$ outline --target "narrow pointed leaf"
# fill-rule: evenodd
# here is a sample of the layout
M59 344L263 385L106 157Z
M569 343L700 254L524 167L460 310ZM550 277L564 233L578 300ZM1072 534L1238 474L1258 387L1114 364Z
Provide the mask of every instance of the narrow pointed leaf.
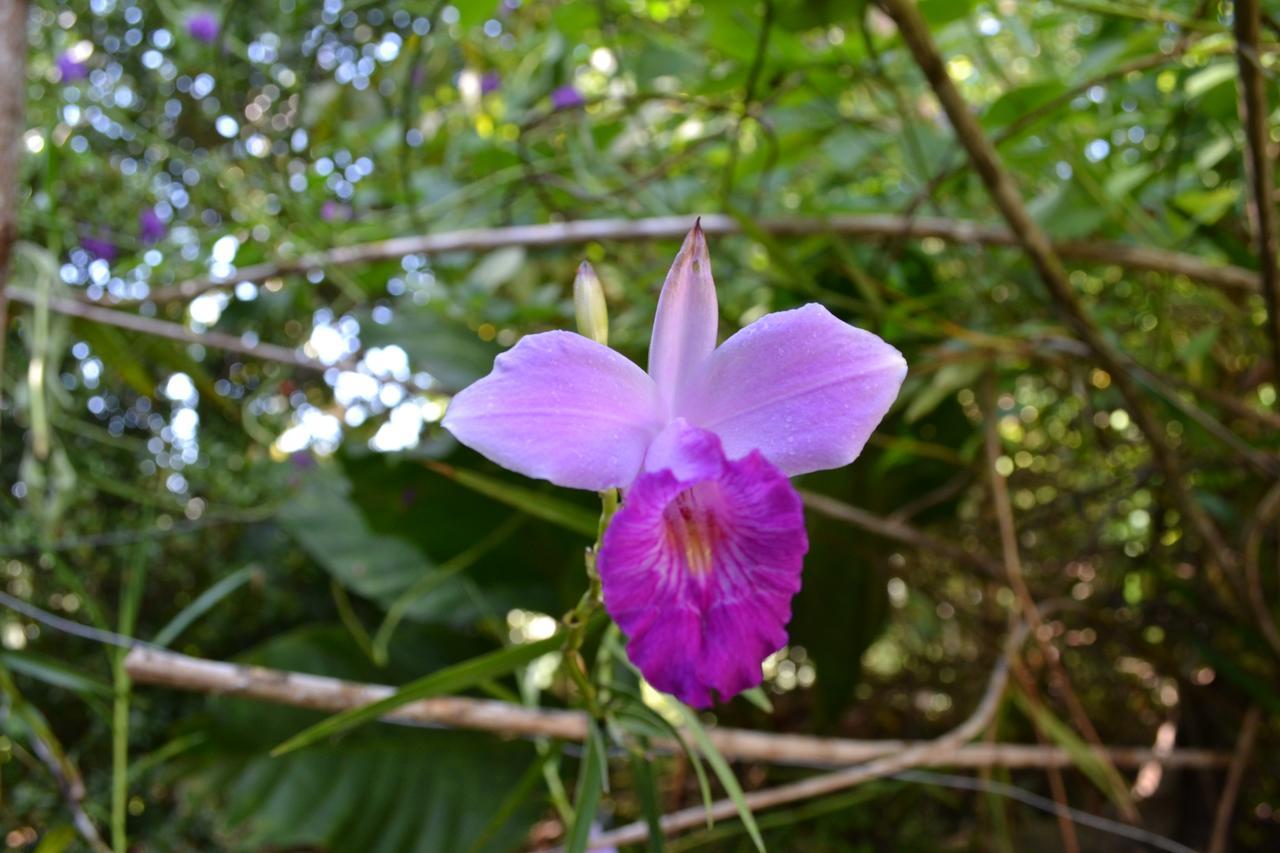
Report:
M455 693L475 686L483 681L504 675L544 654L559 649L563 640L558 635L533 643L511 647L477 657L459 664L445 668L401 687L391 696L365 706L348 710L332 716L304 730L272 750L272 756L279 756L377 719L402 706L420 699Z
M685 728L693 738L698 747L702 752L738 811L741 819L758 851L765 853L765 846L753 814L746 802L744 794L730 766L709 738L705 729L694 711L680 704L685 720Z

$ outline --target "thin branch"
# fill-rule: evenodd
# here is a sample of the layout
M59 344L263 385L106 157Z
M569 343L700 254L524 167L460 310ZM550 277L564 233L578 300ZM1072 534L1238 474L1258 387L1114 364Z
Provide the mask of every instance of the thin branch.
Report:
M1266 492L1257 506L1246 532L1244 552L1244 565L1245 583L1249 601L1260 629L1276 654L1280 656L1280 630L1266 598L1262 582L1260 566L1262 540L1266 529L1280 510L1280 480Z
M9 297L6 290L12 251L18 235L18 185L25 118L27 0L11 0L0 5L0 377L3 376L5 342L7 338ZM0 391L0 406L4 402Z
M1245 169L1251 188L1251 196L1248 208L1257 243L1262 289L1267 311L1267 331L1272 347L1274 378L1280 382L1280 270L1277 266L1277 238L1268 106L1259 53L1261 14L1259 0L1236 0L1233 14L1239 72L1238 78L1240 111L1246 140Z
M865 763L795 782L745 794L746 804L753 812L794 802L828 795L868 781L939 761L954 753L986 729L998 710L1009 677L1009 660L1019 649L1026 634L1026 627L1020 624L1011 633L993 669L981 698L971 715L956 727L934 740L919 743L909 748ZM737 804L731 799L723 799L706 808L695 806L666 815L660 820L664 834L671 834L703 824L708 819L726 819L738 815ZM647 822L640 821L594 837L589 842L590 847L612 847L643 841L649 834Z
M762 17L754 54L747 75L741 108L730 137L730 147L728 160L724 172L721 190L721 203L728 207L731 199L734 181L741 150L741 133L746 120L750 114L767 53L769 38L772 29L774 15L773 0L764 0Z
M1094 747L1102 745L1102 740L1074 689L1056 648L1045 633L1041 612L1025 580L1007 482L998 469L997 463L1002 451L998 430L997 394L994 375L988 374L985 384L985 417L984 442L991 497L1000 535L1001 551L1009 584L1018 600L1022 618L1026 620L1048 668L1050 680L1055 692L1066 706L1076 728ZM1122 815L1133 823L1139 816L1133 803L1126 800L1119 803ZM1107 766L1109 776L1117 776L1113 767Z
M617 242L680 239L692 227L695 216L667 216L636 219L606 219L474 229L401 237L334 248L293 258L243 267L226 276L196 278L150 292L148 299L157 303L191 298L212 288L335 267L398 259L410 254L489 250L511 246L540 247L571 245L599 241ZM855 239L912 238L936 238L950 243L995 246L1017 246L1020 240L1008 229L957 219L887 215L836 215L825 217L761 218L754 226L773 236L829 236ZM1231 290L1258 291L1260 286L1257 273L1232 265L1214 264L1194 256L1168 250L1097 241L1067 241L1053 246L1063 257L1187 277ZM702 230L709 235L742 234L742 223L727 214L706 214L701 217Z
M249 343L239 337L219 332L195 332L179 324L105 307L77 299L49 296L48 307L54 312L145 334L243 355L253 358L320 372L327 370L330 366L288 347L263 342ZM11 287L7 294L12 301L34 305L38 298L35 293Z
M1099 831L1140 842L1173 853L1194 853L1193 849L1158 834L1089 813L1069 806L1065 806L1016 786L1000 782L911 769L892 777L904 781L937 785L1004 796L1047 813L1065 817L1075 823Z
M137 683L255 700L332 712L363 706L391 695L394 687L347 681L328 677L203 659L139 644L126 659L127 673ZM581 742L587 738L588 719L582 712L528 707L494 700L459 697L440 697L407 704L385 717L385 721L411 725L462 728L526 737L549 737ZM845 766L913 750L933 742L893 740L863 740L774 733L715 727L707 733L724 756L737 760L811 767ZM1063 749L1027 744L991 744L975 743L932 757L928 764L962 767L998 766L1015 767L1072 766L1073 757ZM1224 767L1228 757L1224 754L1187 748L1160 758L1170 767ZM1137 766L1156 757L1152 749L1140 747L1108 747L1103 754L1119 766ZM652 743L657 750L679 752L677 743L659 740Z
M1208 549L1212 578L1224 574L1237 592L1240 586L1236 557L1203 507L1195 500L1187 486L1179 459L1165 440L1163 424L1151 413L1130 372L1131 359L1114 345L1093 322L1078 299L1060 259L1061 246L1054 246L1027 210L1017 186L1001 162L1000 157L947 72L945 63L914 0L880 0L927 80L990 195L1035 268L1060 315L1112 376L1113 382L1125 400L1132 419L1144 436L1184 516L1188 518Z
M1000 576L1002 570L1000 564L984 554L971 551L955 543L941 539L894 518L880 517L860 508L819 493L801 489L800 494L806 507L829 517L845 522L874 534L975 566L991 576Z
M1243 778L1244 772L1251 760L1261 724L1261 711L1257 705L1250 707L1245 713L1237 743L1228 771L1227 778L1216 811L1213 831L1207 853L1225 853L1229 846L1232 819Z

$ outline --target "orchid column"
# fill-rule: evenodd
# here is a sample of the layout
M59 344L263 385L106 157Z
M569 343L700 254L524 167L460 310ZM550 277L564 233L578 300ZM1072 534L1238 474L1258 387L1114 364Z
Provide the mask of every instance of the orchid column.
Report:
M527 336L496 360L494 371L455 396L443 424L463 443L506 468L567 487L597 491L622 488L625 499L605 532L597 561L606 610L628 638L627 654L652 685L700 708L761 683L763 659L783 645L807 545L801 502L788 477L852 463L895 399L907 371L902 354L875 335L842 322L817 303L763 317L717 346L717 301L704 234L696 223L674 261L660 296L646 372L600 342L571 332L555 331Z

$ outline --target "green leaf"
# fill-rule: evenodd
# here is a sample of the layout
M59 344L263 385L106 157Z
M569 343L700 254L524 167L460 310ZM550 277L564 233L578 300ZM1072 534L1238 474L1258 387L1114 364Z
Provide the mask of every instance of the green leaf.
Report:
M389 607L407 591L439 573L424 553L401 537L374 533L359 507L350 499L350 483L337 471L327 466L321 466L310 473L296 495L280 512L278 518L283 528L335 579L352 592ZM460 621L474 614L472 594L476 594L466 578L456 575L442 577L434 587L402 607L410 618Z
M521 510L531 516L545 520L593 539L597 536L599 522L596 516L589 511L541 492L519 486L482 474L442 463L426 462L426 467L473 490Z
M1031 718L1047 737L1065 750L1075 765L1105 795L1117 806L1132 806L1132 801L1126 784L1114 767L1105 759L1098 756L1091 747L1070 728L1049 711L1043 704L1030 701L1020 690L1012 694L1021 710Z
M152 644L166 649L183 631L218 604L260 573L259 567L249 565L221 579L206 590L171 619L155 636Z
M746 802L744 794L731 768L710 739L695 711L679 703L684 719L686 728L705 757L728 795L733 802L748 833L760 853L765 853L765 846L754 817Z
M505 648L440 670L401 687L391 696L365 706L351 709L332 716L292 737L272 750L272 756L281 756L318 741L373 721L406 704L425 698L456 693L475 686L483 681L505 675L542 655L559 649L564 640L556 635L533 643Z
M570 853L582 853L586 850L605 781L606 749L603 737L593 721L588 726L587 748L582 760L574 810L574 820L567 837L566 850Z
M1234 80L1237 73L1236 63L1232 61L1224 61L1209 66L1187 77L1184 88L1188 98L1195 98L1219 86Z
M84 674L81 667L73 668L55 659L27 651L10 651L0 652L0 663L9 669L53 686L69 690L83 696L108 697L112 695L112 687L104 682Z
M361 314L361 336L364 347L400 346L405 352L414 371L424 370L448 387L461 389L488 373L493 367L494 359L501 351L496 345L482 341L474 332L462 325L448 320L429 308L406 306L398 309L386 323L374 322L369 314Z
M528 742L503 740L484 734L381 725L356 731L339 741L273 759L264 754L262 746L320 715L300 709L269 706L228 696L209 700L208 747L183 771L184 786L194 805L237 850L314 849L390 853L408 850L472 851L479 853L505 853L518 848L541 810L540 798L518 790L536 758ZM256 664L364 681L382 677L337 626L308 626L278 637L246 657ZM415 627L414 632L401 632L392 666L399 673L415 656L436 662L450 645L443 632Z
M649 833L647 843L648 849L653 853L662 853L664 846L664 837L661 825L661 811L658 792L653 770L653 763L639 750L634 750L629 754L634 786Z
M1205 225L1213 224L1233 209L1240 195L1240 186L1232 184L1209 190L1193 190L1180 193L1173 199L1173 203L1196 221Z

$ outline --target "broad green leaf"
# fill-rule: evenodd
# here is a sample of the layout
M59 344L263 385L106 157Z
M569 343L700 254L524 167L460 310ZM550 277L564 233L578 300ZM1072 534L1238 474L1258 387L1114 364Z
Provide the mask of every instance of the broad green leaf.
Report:
M361 340L366 348L396 345L403 349L408 357L411 370L427 372L447 388L459 390L491 371L495 358L501 351L496 345L482 341L474 332L441 316L429 307L407 306L395 312L386 323L375 322L369 314L361 314Z
M1184 90L1188 97L1193 98L1200 96L1214 88L1234 80L1237 74L1236 62L1232 61L1220 61L1205 68L1189 76L1186 80Z
M349 482L337 471L322 465L310 473L296 495L279 513L280 525L335 579L352 592L390 607L404 592L438 571L418 548L401 537L374 533L357 505L351 499ZM410 618L456 620L469 617L475 613L467 578L455 575L444 579L432 590L416 598L403 609Z
M398 688L391 696L373 703L336 714L296 735L273 749L272 756L281 756L316 742L375 720L408 703L434 696L453 694L473 687L486 680L503 676L545 654L559 649L563 642L562 638L556 635L537 642L506 648L443 669Z
M1233 209L1240 195L1240 186L1232 184L1209 190L1192 190L1181 193L1173 199L1175 205L1201 224L1210 225L1216 222Z
M392 726L371 727L352 732L337 743L323 744L278 758L267 757L264 747L283 734L319 717L316 712L267 705L227 696L210 700L205 728L211 740L184 773L185 797L238 849L315 849L391 853L407 850L497 853L517 849L540 812L539 798L518 790L529 769L537 764L530 744L475 733ZM381 675L335 626L311 626L278 637L247 656L254 664L367 681ZM402 673L414 655L437 661L444 645L438 635L424 635L399 639L393 669Z

